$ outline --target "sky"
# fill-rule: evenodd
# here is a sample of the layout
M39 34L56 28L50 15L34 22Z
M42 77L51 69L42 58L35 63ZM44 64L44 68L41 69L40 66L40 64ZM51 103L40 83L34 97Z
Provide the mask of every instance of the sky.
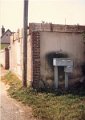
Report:
M59 24L65 24L66 21L66 24L77 25L77 24L81 25L85 25L85 0L29 0L28 11L28 23L30 22L34 22L41 23L43 21L50 23ZM12 31L17 31L18 27L19 28L21 29L23 26L23 1L25 0L0 0L0 29L3 24L6 29L10 29Z

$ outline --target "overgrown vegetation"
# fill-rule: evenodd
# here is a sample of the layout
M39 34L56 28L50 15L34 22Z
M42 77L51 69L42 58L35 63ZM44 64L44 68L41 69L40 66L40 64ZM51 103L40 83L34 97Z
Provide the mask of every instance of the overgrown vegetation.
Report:
M85 89L79 89L78 93L73 91L74 92L69 92L71 91L65 93L59 92L54 93L44 92L38 92L35 90L31 88L22 88L22 85L20 80L14 75L10 72L1 79L6 83L10 85L10 89L9 87L8 92L10 94L12 98L14 98L20 101L22 101L22 103L26 104L32 107L33 109L33 113L35 117L40 118L43 120L85 120ZM83 91L83 95L82 93Z

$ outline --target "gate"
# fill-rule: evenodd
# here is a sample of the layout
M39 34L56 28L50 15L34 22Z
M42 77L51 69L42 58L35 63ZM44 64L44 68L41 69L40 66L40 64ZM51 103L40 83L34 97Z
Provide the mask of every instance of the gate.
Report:
M5 69L9 69L9 49L7 48L5 48Z

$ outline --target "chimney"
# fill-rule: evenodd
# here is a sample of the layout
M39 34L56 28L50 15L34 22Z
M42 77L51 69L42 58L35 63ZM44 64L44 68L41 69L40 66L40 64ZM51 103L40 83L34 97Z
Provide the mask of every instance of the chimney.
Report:
M1 29L1 34L3 35L5 33L5 29L3 25Z

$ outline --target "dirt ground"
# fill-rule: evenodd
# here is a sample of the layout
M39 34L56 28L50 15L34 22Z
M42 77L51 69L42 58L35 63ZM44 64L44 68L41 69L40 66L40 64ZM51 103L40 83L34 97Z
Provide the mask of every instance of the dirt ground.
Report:
M9 87L10 86L6 85L1 81L0 82L0 120L36 120L36 118L34 118L32 114L32 110L31 107L25 106L22 104L11 98L9 98L11 97L7 95L7 90ZM1 73L0 77L1 76L5 75L7 71L6 71L3 69L2 68L0 75Z

